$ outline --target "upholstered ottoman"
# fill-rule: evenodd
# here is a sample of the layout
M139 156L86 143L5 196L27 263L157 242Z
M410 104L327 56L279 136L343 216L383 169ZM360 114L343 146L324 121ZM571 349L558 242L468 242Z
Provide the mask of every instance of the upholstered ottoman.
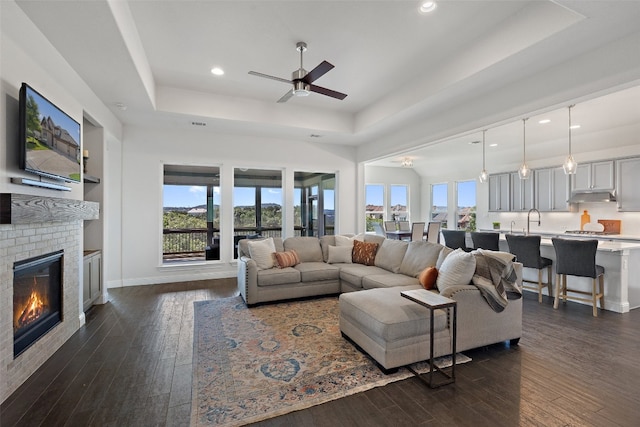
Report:
M341 333L371 356L386 373L399 367L428 359L430 350L429 329L429 310L422 306L401 296L400 291L421 288L413 285L390 288L379 288L341 294L339 298L340 317L339 321ZM448 314L443 310L436 310L434 314L434 357L451 354L451 335L448 324Z

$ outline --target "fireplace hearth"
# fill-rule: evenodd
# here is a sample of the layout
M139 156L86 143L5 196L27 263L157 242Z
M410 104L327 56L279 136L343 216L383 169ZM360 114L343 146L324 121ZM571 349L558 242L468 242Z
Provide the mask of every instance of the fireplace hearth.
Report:
M36 257L14 263L13 302L14 359L20 354L55 326L62 321L62 282L63 250Z

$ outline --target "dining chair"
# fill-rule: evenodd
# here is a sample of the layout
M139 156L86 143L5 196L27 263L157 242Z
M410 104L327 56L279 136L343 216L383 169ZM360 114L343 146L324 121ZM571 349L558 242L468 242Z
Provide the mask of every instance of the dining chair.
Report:
M398 224L399 230L402 231L411 231L411 225L409 221L399 221Z
M460 248L467 252L470 250L466 245L466 231L462 230L453 230L443 229L442 233L446 246L452 249L456 249Z
M526 289L536 290L538 293L538 301L542 304L542 290L546 285L549 297L552 297L552 260L541 256L540 251L540 247L541 237L538 235L534 236L530 235L520 235L506 234L506 239L510 253L516 256L516 261L522 263L525 268L537 269L539 279L535 281L522 278L523 285L521 286ZM542 271L546 269L547 282L542 282ZM535 284L535 286L527 285L524 282Z
M499 238L500 234L495 232L471 232L471 236L474 247L476 249L480 248L488 250L499 251Z
M440 239L440 234L442 222L429 222L427 226L427 239L425 239L429 242L435 243L439 243Z
M384 230L385 232L396 231L396 222L394 221L385 221L383 222L384 226Z
M598 240L593 239L589 240L552 238L552 242L556 253L556 286L554 302L554 309L557 309L560 298L565 302L569 299L592 303L593 316L597 318L597 301L600 300L600 308L604 311L604 267L596 264L596 254L598 246ZM591 293L580 289L572 289L567 287L567 276L587 277L592 279ZM569 293L584 295L588 295L590 298L586 298L567 294ZM597 282L599 282L599 290L597 290Z
M425 222L414 222L411 226L411 240L412 242L417 241L423 241L424 238Z

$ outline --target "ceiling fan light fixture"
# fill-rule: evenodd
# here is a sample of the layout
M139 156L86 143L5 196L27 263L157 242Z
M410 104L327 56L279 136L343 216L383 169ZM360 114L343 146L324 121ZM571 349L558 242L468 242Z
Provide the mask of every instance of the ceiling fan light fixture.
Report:
M300 97L307 96L310 94L310 85L305 83L301 81L295 81L294 84L293 91L293 95L296 96Z

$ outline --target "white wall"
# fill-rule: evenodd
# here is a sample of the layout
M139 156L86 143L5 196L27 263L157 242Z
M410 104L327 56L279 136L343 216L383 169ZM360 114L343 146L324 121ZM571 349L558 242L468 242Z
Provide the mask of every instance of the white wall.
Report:
M236 265L233 259L233 233L221 233L221 260L200 263L194 266L162 266L161 253L163 164L215 165L220 167L222 201L221 220L223 229L233 230L233 168L239 167L282 170L285 187L284 200L293 200L293 172L298 171L324 172L335 173L338 182L336 191L337 233L356 232L356 198L357 194L355 150L337 146L312 144L302 141L280 141L271 139L220 134L209 131L170 128L161 129L132 126L126 127L122 147L122 226L121 259L113 263L108 274L108 285L112 287L220 277L232 277L236 275ZM292 221L286 221L284 236L294 235ZM112 188L109 200L117 198L118 189ZM285 217L289 216L285 202ZM121 264L121 274L115 270ZM116 227L115 220L111 224Z

